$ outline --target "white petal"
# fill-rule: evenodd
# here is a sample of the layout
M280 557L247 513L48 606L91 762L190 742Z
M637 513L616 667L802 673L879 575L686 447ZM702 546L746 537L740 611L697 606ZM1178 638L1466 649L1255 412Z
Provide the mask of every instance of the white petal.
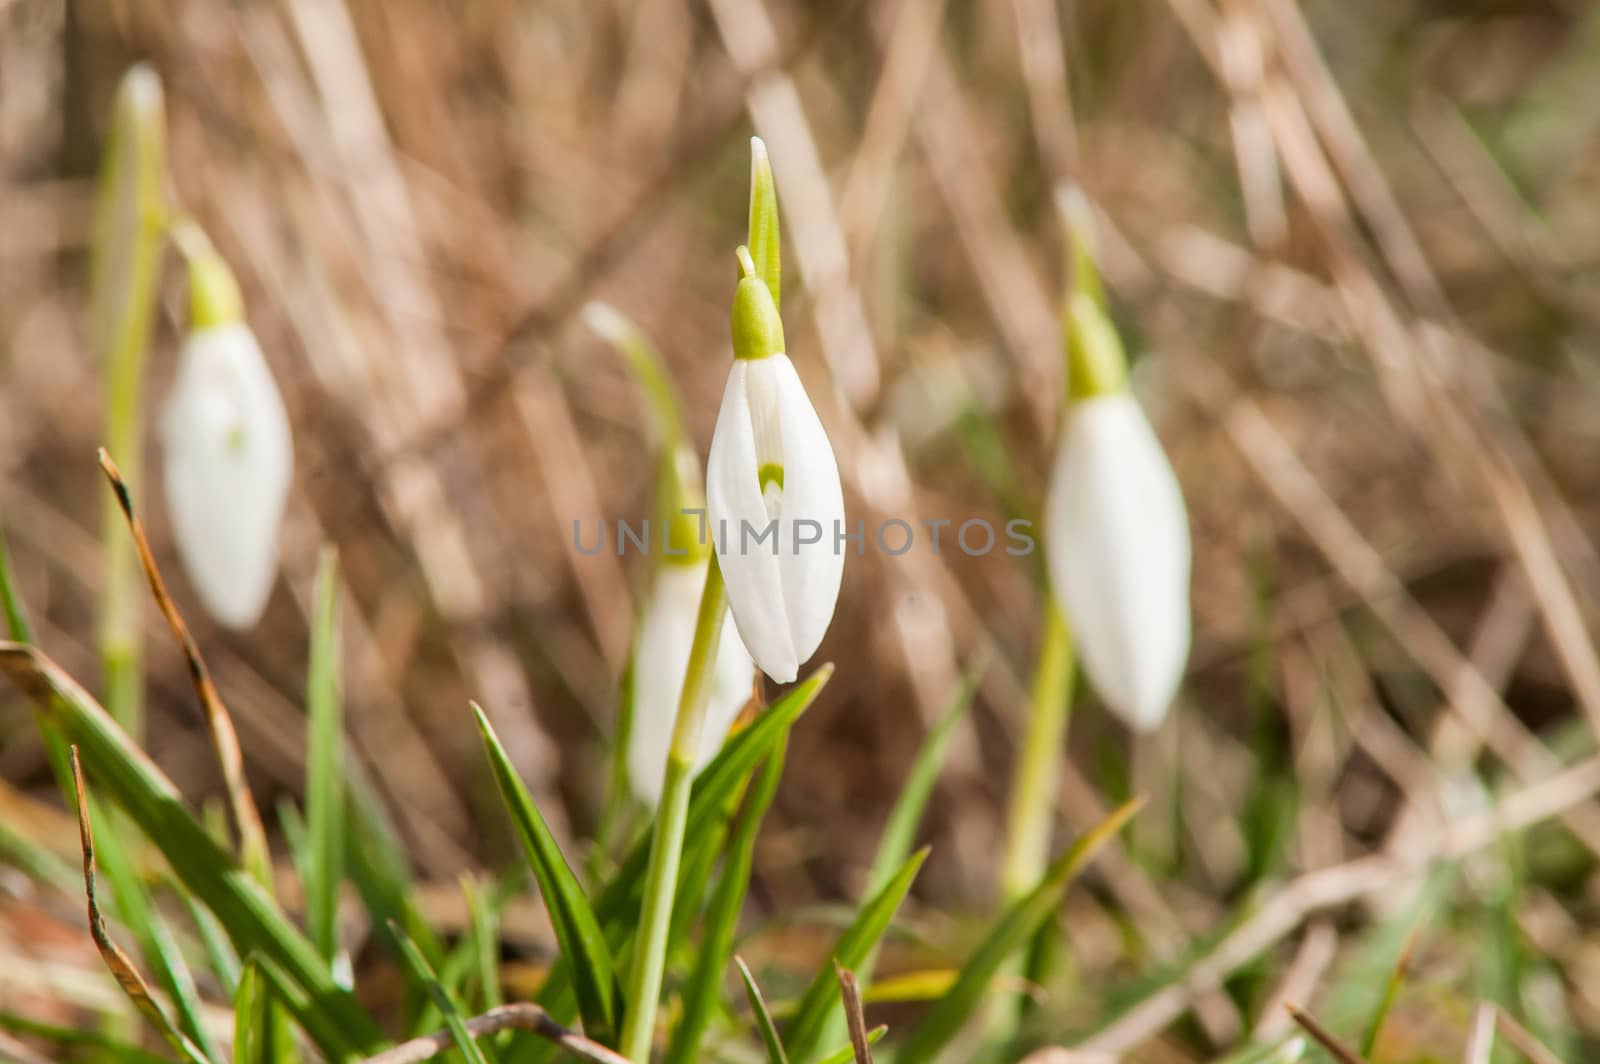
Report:
M778 354L754 365L752 373L767 366L776 379L783 448L784 480L782 498L780 563L784 592L784 606L797 659L801 664L814 654L831 621L838 598L845 552L837 546L835 531L844 531L845 514L839 472L831 445L816 412L788 356ZM820 528L820 541L813 543L801 542L816 535ZM815 522L801 528L798 522Z
M187 340L162 420L165 490L179 556L204 606L220 623L237 628L248 627L260 617L276 574L279 527L292 473L292 449L289 425L279 394L253 334L243 323L199 330Z
M1147 731L1160 723L1182 677L1190 642L1189 582L1191 557L1188 525L1180 489L1161 445L1136 401L1128 394L1096 398L1073 405L1067 417L1049 493L1047 543L1052 586L1071 623L1080 660L1100 696L1133 727Z
M658 805L696 622L707 566L666 564L659 569L640 623L634 658L633 713L627 753L627 765L632 793L650 806ZM750 696L753 666L733 624L725 620L712 680L712 687L696 765L697 772L718 752L737 715Z
M757 533L765 529L769 520L760 487L746 382L751 363L740 359L731 368L708 457L706 480L708 526L725 580L729 601L738 632L756 663L778 683L792 682L799 666L784 609L783 585L773 538L757 543L743 535L745 524Z

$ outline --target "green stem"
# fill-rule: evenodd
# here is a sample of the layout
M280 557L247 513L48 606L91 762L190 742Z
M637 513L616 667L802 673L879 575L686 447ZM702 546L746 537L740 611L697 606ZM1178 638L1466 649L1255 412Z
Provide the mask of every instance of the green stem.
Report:
M1046 866L1058 788L1059 767L1070 709L1070 692L1074 664L1071 632L1054 601L1047 603L1047 619L1031 696L1030 717L1008 805L1006 843L1002 867L1002 891L1007 902L1016 899L1035 887Z
M710 559L696 621L696 627L676 717L646 875L643 905L627 996L628 1008L620 1045L622 1053L637 1064L647 1064L652 1046L692 782L717 651L726 614L725 586L715 554Z

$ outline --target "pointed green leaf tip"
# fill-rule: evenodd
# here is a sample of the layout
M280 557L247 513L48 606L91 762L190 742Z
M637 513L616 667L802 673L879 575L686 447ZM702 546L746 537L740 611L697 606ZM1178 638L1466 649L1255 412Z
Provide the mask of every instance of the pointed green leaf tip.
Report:
M742 247L738 250L742 276L736 290L731 319L735 358L756 360L786 351L782 322L771 290L756 272L749 249Z
M781 250L780 227L774 178L766 146L760 137L751 137L751 182L748 239L749 252L755 267L755 272L767 285L775 307L781 307Z
M1086 292L1074 291L1068 298L1064 315L1064 336L1067 358L1069 398L1074 401L1119 394L1127 390L1127 363L1120 337L1106 312Z

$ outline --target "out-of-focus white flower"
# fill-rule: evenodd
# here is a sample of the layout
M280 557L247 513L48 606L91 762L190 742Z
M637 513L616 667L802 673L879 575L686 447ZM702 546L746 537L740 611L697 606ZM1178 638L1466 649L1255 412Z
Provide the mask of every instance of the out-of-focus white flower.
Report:
M1147 731L1161 723L1184 672L1190 644L1189 586L1191 557L1189 529L1181 491L1165 452L1137 401L1126 391L1120 344L1102 312L1090 302L1077 303L1069 320L1069 347L1086 339L1099 351L1075 352L1073 398L1068 404L1047 502L1046 545L1052 588L1072 626L1078 654L1090 681L1108 706L1138 730Z
M291 479L293 461L289 422L279 393L253 333L239 316L237 290L219 259L190 263L194 302L193 330L183 345L177 375L161 418L165 490L179 556L205 608L218 621L232 628L247 628L260 617L276 574L279 527Z
M831 620L839 593L844 559L836 537L844 528L843 497L836 460L822 424L784 349L782 325L771 292L741 248L744 275L736 292L733 315L735 360L727 382L709 454L706 482L709 529L725 579L734 621L756 664L776 682L789 683L818 647Z
M688 564L667 561L658 568L640 624L634 656L632 721L628 739L627 762L631 788L636 797L652 806L658 803L692 644L708 560ZM697 773L716 755L745 703L751 698L754 667L734 625L724 621L712 674L709 698L694 769Z

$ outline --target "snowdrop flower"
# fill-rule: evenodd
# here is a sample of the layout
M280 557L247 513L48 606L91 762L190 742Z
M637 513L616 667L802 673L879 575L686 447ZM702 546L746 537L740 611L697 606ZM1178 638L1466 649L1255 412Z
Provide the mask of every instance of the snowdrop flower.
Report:
M1183 674L1190 644L1189 588L1191 549L1185 506L1176 477L1147 418L1126 387L1126 373L1120 341L1101 307L1082 291L1069 297L1068 342L1072 387L1047 500L1046 545L1052 588L1072 626L1078 654L1090 681L1109 707L1136 729L1150 731L1162 721Z
M833 615L842 578L843 554L835 537L844 530L843 498L837 464L825 431L785 349L782 325L772 290L756 270L748 249L740 248L741 276L736 292L732 320L735 361L728 378L708 458L706 514L737 628L757 665L777 683L791 682L819 645Z
M632 706L625 758L633 796L654 807L659 804L711 553L698 518L705 506L696 455L684 441L676 391L656 351L642 331L611 306L593 301L582 309L583 320L623 356L638 385L660 450L655 520L663 525L663 550L637 630L633 656ZM693 769L696 774L714 757L753 691L754 666L733 624L727 623L726 610L711 677L709 698Z
M244 322L238 288L225 264L208 246L190 253L192 329L182 349L178 371L161 419L166 497L180 559L205 608L220 623L237 629L253 625L263 610L276 574L278 532L293 469L290 430L282 400L254 335Z

